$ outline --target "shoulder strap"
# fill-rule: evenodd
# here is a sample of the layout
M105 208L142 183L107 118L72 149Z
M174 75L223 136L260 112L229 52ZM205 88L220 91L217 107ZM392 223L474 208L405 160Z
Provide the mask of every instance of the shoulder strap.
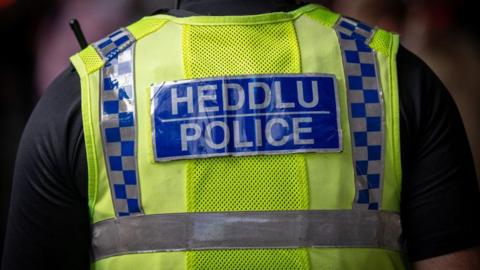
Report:
M87 73L93 72L99 69L116 57L122 52L129 48L133 44L147 35L160 29L167 21L166 19L161 19L153 17L146 17L125 28L121 28L110 34L106 37L98 41L93 43L77 54L85 65Z

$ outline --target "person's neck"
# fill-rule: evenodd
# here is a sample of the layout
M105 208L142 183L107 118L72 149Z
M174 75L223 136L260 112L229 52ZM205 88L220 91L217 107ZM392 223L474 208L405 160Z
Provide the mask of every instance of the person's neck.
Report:
M224 15L250 15L283 11L290 11L298 7L295 0L181 0L180 9L189 11L201 15L211 15L215 16Z

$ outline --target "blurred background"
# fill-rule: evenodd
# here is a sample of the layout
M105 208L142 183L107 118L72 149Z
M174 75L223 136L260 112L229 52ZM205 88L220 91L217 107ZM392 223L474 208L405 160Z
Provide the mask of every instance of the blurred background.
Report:
M69 19L74 17L78 19L89 42L96 41L119 27L124 26L160 8L173 8L175 0L44 0L40 1L26 0L0 0L0 121L4 126L1 133L0 149L0 256L2 247L15 155L24 125L39 98L56 76L69 65L68 58L80 49L68 25ZM480 29L476 23L474 1L458 0L330 0L326 1L306 1L320 3L344 14L401 34L402 44L422 58L436 73L447 87L454 98L462 114L476 162L477 176L480 170Z

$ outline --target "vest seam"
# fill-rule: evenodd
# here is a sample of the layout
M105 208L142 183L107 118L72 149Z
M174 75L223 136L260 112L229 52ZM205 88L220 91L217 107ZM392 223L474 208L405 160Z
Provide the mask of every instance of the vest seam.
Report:
M322 6L314 4L309 4L290 12L276 12L264 14L236 16L195 16L183 18L180 18L169 15L154 15L149 18L165 19L171 22L181 25L214 26L241 25L274 24L289 21L293 21L308 13L318 9L325 9ZM259 17L267 17L262 20L255 19ZM250 19L255 21L247 21Z

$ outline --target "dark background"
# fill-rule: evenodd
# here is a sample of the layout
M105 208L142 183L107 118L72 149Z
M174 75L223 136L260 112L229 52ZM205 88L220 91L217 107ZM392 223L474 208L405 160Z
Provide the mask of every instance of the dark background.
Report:
M68 25L69 19L74 17L79 19L88 42L96 41L119 27L124 26L160 8L172 8L175 0L44 0L40 1L26 0L0 0L0 176L0 259L3 248L3 240L8 209L12 175L17 147L25 124L33 108L45 89L56 76L69 65L68 57L78 51L79 47ZM402 44L418 55L431 66L450 91L460 109L467 131L474 156L478 176L480 171L480 31L476 24L473 1L456 0L331 0L329 1L315 1L344 14L401 34Z

